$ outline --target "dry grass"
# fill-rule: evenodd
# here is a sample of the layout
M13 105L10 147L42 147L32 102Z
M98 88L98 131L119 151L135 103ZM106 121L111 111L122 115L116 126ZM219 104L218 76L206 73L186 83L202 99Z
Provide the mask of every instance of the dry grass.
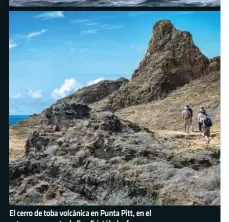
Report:
M163 100L155 101L145 104L128 107L117 111L116 114L119 117L149 128L154 131L160 130L172 131L172 134L182 134L184 127L183 120L181 114L184 106L188 104L193 109L194 113L193 123L194 131L198 131L198 125L197 116L201 105L205 107L209 116L213 119L214 126L212 128L213 132L218 132L217 136L219 135L220 127L220 79L215 75L207 75L184 86L171 93L170 95ZM162 131L162 134L166 134L169 132Z

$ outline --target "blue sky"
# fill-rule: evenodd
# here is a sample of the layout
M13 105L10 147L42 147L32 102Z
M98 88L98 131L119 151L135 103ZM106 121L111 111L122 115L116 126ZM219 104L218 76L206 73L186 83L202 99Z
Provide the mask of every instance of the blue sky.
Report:
M116 79L120 77L130 78L139 63L143 58L152 34L152 28L155 22L161 19L170 19L177 29L188 31L193 35L194 42L208 58L220 55L220 12L10 12L10 18L9 49L10 53L9 60L10 73L9 110L10 114L27 114L38 113L52 104L58 99L74 91L83 86L97 82L103 79Z

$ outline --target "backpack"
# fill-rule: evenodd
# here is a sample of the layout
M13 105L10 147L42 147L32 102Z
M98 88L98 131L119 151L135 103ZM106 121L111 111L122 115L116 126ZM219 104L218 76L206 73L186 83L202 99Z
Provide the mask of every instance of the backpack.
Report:
M211 127L213 125L212 122L211 118L207 117L206 119L205 117L204 124L206 127Z
M193 115L193 110L190 108L188 109L191 114L191 118Z
M184 113L183 114L185 119L187 119L191 117L191 112L188 110L184 110Z

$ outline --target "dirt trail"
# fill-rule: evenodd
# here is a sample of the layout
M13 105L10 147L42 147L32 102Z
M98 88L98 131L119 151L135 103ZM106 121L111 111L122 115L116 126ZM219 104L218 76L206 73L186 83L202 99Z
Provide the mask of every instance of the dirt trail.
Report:
M218 127L217 126L213 126L211 129L211 139L209 144L206 143L206 139L205 141L202 137L202 133L196 131L188 133L183 132L179 131L163 130L158 130L156 131L152 129L151 130L155 132L155 133L158 137L167 138L177 139L182 142L183 146L184 145L182 149L176 150L179 152L188 152L196 150L211 148L220 148L220 131Z
M9 132L9 160L10 162L14 160L23 156L24 156L25 151L26 135L20 132L21 131L16 131L12 129L10 129Z
M27 127L16 127L9 129L9 162L10 162L24 156L25 152L25 146L27 138L29 134L29 132L31 132L36 129L30 128L30 130L26 129L28 130L24 129ZM63 134L60 132L51 132L47 134L53 135L54 133L56 136L60 136Z

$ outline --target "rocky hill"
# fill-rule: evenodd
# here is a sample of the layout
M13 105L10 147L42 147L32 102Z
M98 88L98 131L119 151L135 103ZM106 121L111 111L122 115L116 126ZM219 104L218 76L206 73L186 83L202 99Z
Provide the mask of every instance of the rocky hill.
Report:
M153 28L152 37L149 42L148 48L144 58L143 58L128 84L116 91L105 99L99 102L97 106L102 110L110 110L114 111L118 109L138 104L146 103L153 100L163 99L171 92L195 79L208 74L208 67L211 61L206 56L202 54L198 47L193 43L192 36L189 32L177 30L169 20L163 20L156 23Z
M219 151L215 149L197 150L191 153L181 152L184 148L179 139L155 137L155 133L130 122L118 119L115 115L109 112L90 113L90 108L85 105L65 106L54 114L60 116L63 109L68 113L73 114L61 120L64 127L60 130L53 129L52 124L40 126L40 129L31 133L26 142L26 155L11 163L9 167L10 189L10 204L17 204L93 204L201 204L219 204Z
M78 90L74 93L56 102L64 102L62 101L68 102L81 103L86 104L90 104L96 102L105 98L112 93L117 90L122 86L126 84L129 80L124 78L120 78L114 81L110 80L107 80L101 81L95 84L93 84L89 86L84 87Z
M210 59L206 58L194 44L189 33L176 30L170 21L164 20L156 23L153 29L153 36L151 40L145 57L129 81L122 78L116 81L105 81L82 89L51 106L38 115L33 115L26 120L10 128L9 199L10 204L80 205L84 204L129 205L138 204L175 205L220 205L220 56ZM196 116L200 106L205 106L209 115L213 118L212 139L209 145L202 141L200 133L195 130L197 125ZM194 109L194 133L188 134L183 133L183 122L181 118L181 111L187 103Z

